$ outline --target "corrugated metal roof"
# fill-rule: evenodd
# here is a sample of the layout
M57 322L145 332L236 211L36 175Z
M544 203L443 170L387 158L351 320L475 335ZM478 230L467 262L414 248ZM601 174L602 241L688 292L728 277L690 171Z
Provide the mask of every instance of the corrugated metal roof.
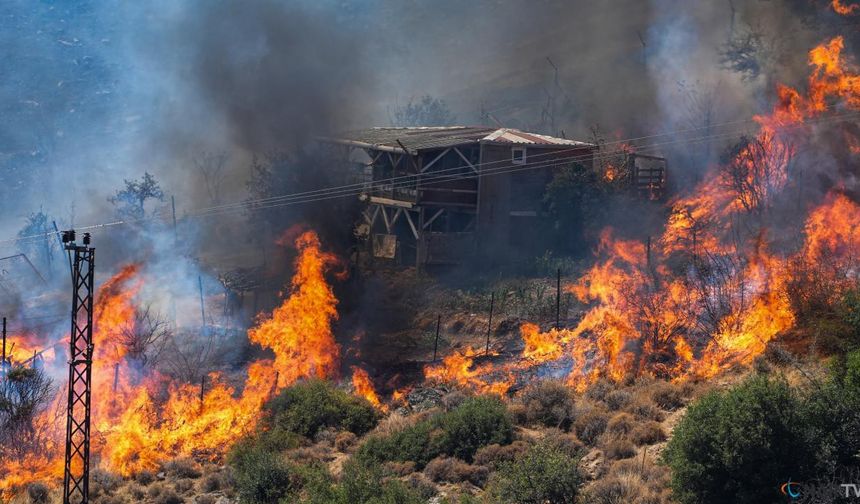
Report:
M422 150L444 148L482 142L541 145L576 146L592 146L590 143L525 132L511 128L480 127L468 126L447 126L443 127L379 127L346 132L324 140L365 144L372 147L383 147L391 149L400 149L399 141L411 152Z

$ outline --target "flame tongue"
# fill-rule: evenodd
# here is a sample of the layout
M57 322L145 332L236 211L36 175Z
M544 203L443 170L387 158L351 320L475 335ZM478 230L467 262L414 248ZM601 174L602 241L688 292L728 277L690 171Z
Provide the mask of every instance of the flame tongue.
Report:
M303 377L331 378L337 375L340 352L331 331L331 321L337 318L336 299L330 286L325 281L324 272L338 262L336 256L321 252L319 240L315 233L309 231L302 234L296 241L299 254L296 273L292 281L290 297L265 320L247 332L250 340L274 351L276 356L274 366L278 373L278 387L282 388Z
M141 378L130 365L122 340L124 332L134 320L136 309L135 298L143 283L139 265L130 265L122 269L99 289L94 317L95 351L93 377L93 459L106 469L128 476L145 469L155 469L162 460L178 456L220 458L236 439L254 427L263 403L276 391L303 377L329 378L337 374L339 351L331 330L331 322L337 317L335 297L323 274L338 261L333 255L321 252L318 237L312 232L305 232L295 241L299 251L288 298L255 328L249 331L249 339L273 351L275 360L263 360L250 364L242 393L237 395L218 372L210 375L201 401L200 384L176 384L152 370ZM0 463L0 492L34 481L62 478L62 446L58 438L52 447L45 447L45 456L31 456L16 462L13 470ZM51 432L62 432L62 421L51 421L47 411L40 420ZM62 408L65 394L57 393L56 408Z

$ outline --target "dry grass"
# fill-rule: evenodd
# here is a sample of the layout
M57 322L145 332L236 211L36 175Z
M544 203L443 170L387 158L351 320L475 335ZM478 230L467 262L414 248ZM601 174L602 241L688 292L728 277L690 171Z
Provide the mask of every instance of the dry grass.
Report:
M668 487L669 478L668 469L648 461L637 459L620 460L615 463L604 478L595 482L586 492L585 502L596 504L667 504L671 502Z
M483 466L476 466L468 464L458 459L450 457L439 457L430 461L424 470L424 475L428 477L431 481L438 482L459 483L467 481L477 486L483 487L486 482L489 474L488 468Z
M640 392L639 395L646 396L643 398L638 398L626 408L626 411L632 414L639 420L651 420L659 422L663 421L666 418L663 412L651 402L650 397Z
M617 411L622 409L632 402L632 394L626 390L613 390L604 396L604 401L610 411Z
M630 434L629 439L639 446L655 444L666 440L667 436L661 425L657 422L653 421L648 421L637 425L636 425Z
M347 452L356 445L357 437L353 432L344 431L337 434L334 441L334 448L338 451L345 453Z
M657 406L666 411L673 411L681 407L685 404L685 393L687 390L677 384L663 381L657 381L652 385L651 396L652 400Z
M524 406L525 413L524 417L525 423L532 425L536 424L568 430L572 423L574 416L574 400L570 388L561 381L553 380L540 380L527 386L518 397L519 402Z
M637 456L636 446L632 442L625 438L611 436L607 435L602 438L601 447L607 459L614 460L627 459Z
M608 423L609 416L607 412L597 407L592 407L579 416L574 423L574 429L578 438L587 445L594 446L598 439L604 432Z
M185 457L183 458L177 458L167 462L162 467L163 471L169 476L176 478L199 478L202 474L201 466L197 462L190 458Z
M527 442L518 439L509 445L502 446L498 444L494 444L482 447L476 453L474 457L475 464L495 468L501 463L512 462L525 453L529 446Z
M630 413L620 412L613 416L607 423L607 432L608 432L617 436L623 436L633 431L636 426L636 420Z

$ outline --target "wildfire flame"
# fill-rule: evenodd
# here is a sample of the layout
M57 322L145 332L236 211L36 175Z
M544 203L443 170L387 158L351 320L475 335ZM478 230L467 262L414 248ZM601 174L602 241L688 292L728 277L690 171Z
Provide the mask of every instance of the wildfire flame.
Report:
M93 461L103 468L125 476L156 468L165 459L181 456L216 459L221 457L234 440L255 426L263 403L277 391L303 377L331 377L336 375L339 351L331 330L331 322L337 317L335 296L325 280L325 274L337 261L335 256L322 252L316 235L308 230L295 240L297 250L296 269L287 298L269 317L261 318L257 326L249 331L249 339L273 351L275 360L260 360L249 365L246 383L239 394L217 372L207 376L205 391L199 384L174 383L153 370L140 377L130 364L121 336L133 319L137 308L135 299L143 283L139 265L126 266L100 287L94 312L93 417ZM0 463L0 492L6 492L33 481L56 481L62 477L62 423L55 414L51 426L54 442L45 455L29 456L21 460ZM60 386L55 405L62 408L65 399L64 388ZM51 423L50 416L47 411L37 422Z

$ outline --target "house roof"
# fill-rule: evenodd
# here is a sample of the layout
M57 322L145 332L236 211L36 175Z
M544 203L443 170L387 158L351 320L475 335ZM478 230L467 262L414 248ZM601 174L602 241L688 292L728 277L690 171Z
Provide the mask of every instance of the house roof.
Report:
M524 144L546 146L573 146L592 147L590 143L526 132L511 128L504 128L472 126L445 126L443 127L378 127L346 132L333 137L327 137L322 140L338 143L350 144L382 150L402 151L401 144L412 153L422 150L445 148L475 143L491 143Z

